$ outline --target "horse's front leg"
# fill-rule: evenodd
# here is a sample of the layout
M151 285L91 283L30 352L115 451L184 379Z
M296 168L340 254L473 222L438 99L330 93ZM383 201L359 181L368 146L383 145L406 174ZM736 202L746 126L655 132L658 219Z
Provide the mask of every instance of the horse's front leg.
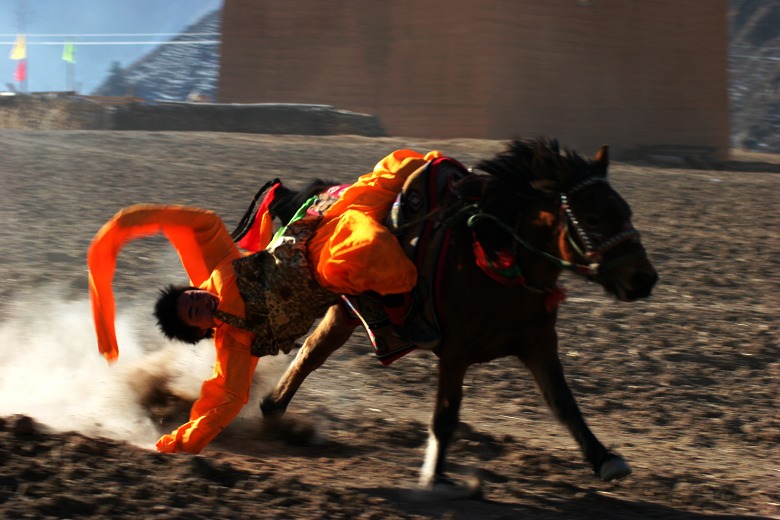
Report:
M427 489L431 489L437 484L451 484L444 471L446 451L459 422L459 415L463 392L462 387L467 367L462 361L443 355L439 363L439 375L437 397L424 463L422 467L419 482L420 486Z
M564 424L578 443L586 458L592 466L596 475L604 481L608 481L625 477L631 473L631 469L622 457L606 449L590 430L581 413L564 375L557 350L557 337L553 331L546 340L536 344L534 348L519 357L528 366L548 406L560 422Z
M260 407L265 417L278 417L284 414L293 397L308 375L321 366L331 354L346 343L356 327L348 322L343 312L338 305L333 305L328 310L315 330L307 339L290 365L272 392L266 396Z

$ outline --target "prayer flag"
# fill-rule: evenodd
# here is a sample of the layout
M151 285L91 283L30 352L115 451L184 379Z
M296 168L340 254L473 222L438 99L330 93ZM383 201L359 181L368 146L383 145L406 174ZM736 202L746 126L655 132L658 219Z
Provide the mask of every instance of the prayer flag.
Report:
M10 54L10 59L17 60L22 60L26 59L26 39L25 35L18 35Z
M69 63L76 64L75 55L75 47L72 41L67 41L64 45L62 57L63 60Z
M15 73L15 79L17 82L21 82L25 81L27 75L27 71L26 60L19 60Z

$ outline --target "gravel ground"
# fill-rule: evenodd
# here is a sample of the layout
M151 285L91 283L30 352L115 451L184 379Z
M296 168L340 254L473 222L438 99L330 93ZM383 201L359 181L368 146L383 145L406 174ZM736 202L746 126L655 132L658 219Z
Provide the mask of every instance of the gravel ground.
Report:
M565 276L570 298L562 308L559 326L563 361L573 390L590 425L604 443L619 450L634 468L632 477L606 485L593 477L570 436L549 416L525 370L510 359L472 368L467 377L461 429L449 455L454 474L480 480L482 493L479 499L448 501L417 492L414 487L423 452L437 374L434 355L413 353L386 369L373 359L364 334L358 333L304 384L282 425L265 424L254 403L274 381L287 359L261 360L268 366L245 413L199 456L158 454L132 436L71 426L65 418L20 404L32 391L0 385L0 516L11 518L478 518L482 520L517 518L780 518L780 360L778 356L778 299L780 283L777 195L780 190L780 157L737 153L722 171L666 169L648 165L615 163L610 170L613 184L629 202L661 280L651 300L629 304L614 303L599 287ZM35 368L81 381L91 373L42 355L31 361L18 357L38 344L35 333L49 332L45 344L53 354L79 343L75 358L97 359L86 306L85 250L97 229L121 207L138 202L183 203L214 209L234 226L259 185L276 176L295 186L314 176L348 181L369 170L381 157L398 148L439 149L469 165L504 148L494 141L152 132L32 132L0 130L0 245L0 379L22 378ZM190 353L180 347L159 363L164 348L146 312L158 286L184 276L161 239L145 239L123 249L115 283L120 314L142 308L145 317L131 324L141 350L123 393L130 402L115 407L137 407L157 374L164 378ZM84 405L104 390L93 383L89 391L49 395L60 407ZM147 438L172 429L180 418L171 407L164 422L149 420ZM55 323L52 312L62 304L75 314ZM127 361L122 357L111 373L127 374ZM56 286L56 302L46 298Z

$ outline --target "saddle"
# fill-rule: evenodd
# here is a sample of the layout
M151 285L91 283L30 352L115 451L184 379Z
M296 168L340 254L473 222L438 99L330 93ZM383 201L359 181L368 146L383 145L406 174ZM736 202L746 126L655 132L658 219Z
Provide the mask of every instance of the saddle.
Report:
M441 210L453 200L453 184L471 173L455 159L441 157L427 163L409 176L395 202L384 224L395 234L408 258L414 262L418 273L418 282L411 294L406 296L403 302L395 301L386 305L385 310L393 324L402 328L411 321L417 320L426 324L427 333L433 332L440 338L442 317L440 294L442 274L452 231L445 223L449 214ZM354 324L367 326L347 299L343 298L343 310ZM408 337L413 342L422 338ZM435 346L433 352L439 352Z

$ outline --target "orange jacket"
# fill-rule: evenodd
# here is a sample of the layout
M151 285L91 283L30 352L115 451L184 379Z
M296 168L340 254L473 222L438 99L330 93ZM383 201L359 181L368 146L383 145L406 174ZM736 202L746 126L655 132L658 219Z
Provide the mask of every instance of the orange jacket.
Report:
M407 177L426 162L439 156L438 151L424 155L408 150L393 153L378 163L374 171L359 178L325 214L321 224L307 245L315 276L322 286L341 294L357 294L371 289L382 294L400 293L410 291L416 282L416 271L391 233L379 224L386 215ZM181 206L135 205L120 211L97 233L88 251L89 289L99 350L110 363L116 361L118 353L114 322L115 310L112 282L119 250L127 241L162 232L174 246L193 285L219 296L219 310L245 317L244 304L236 286L232 262L242 255L221 220L214 212ZM212 377L203 383L200 396L191 409L190 421L159 440L156 447L163 452L184 451L198 453L235 417L248 399L252 377L258 359L249 353L254 337L251 333L218 321L215 334L216 360ZM263 248L271 237L264 236Z
M111 286L117 256L122 245L133 239L161 232L169 239L176 249L192 284L220 296L219 310L244 317L244 305L236 286L232 262L242 255L232 240L221 219L214 212L181 206L135 205L120 211L98 232L88 251L89 282L93 316L97 333L99 350L110 363L119 357L114 326L115 306ZM156 447L162 452L183 451L198 453L225 427L233 420L248 399L252 377L258 358L251 356L249 349L254 336L249 332L218 322L215 333L216 358L213 376L203 383L199 399L193 404L189 422L159 440Z

